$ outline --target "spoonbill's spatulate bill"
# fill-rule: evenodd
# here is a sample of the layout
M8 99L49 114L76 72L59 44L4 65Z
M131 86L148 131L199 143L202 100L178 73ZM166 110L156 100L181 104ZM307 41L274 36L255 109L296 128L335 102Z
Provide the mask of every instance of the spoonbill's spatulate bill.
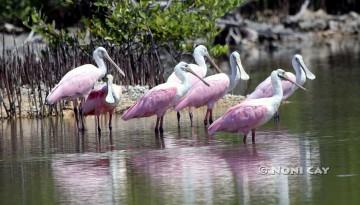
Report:
M231 75L230 76L224 73L217 74L206 77L204 80L211 85L210 87L203 84L204 83L198 82L192 86L188 92L182 100L176 105L175 110L178 111L184 108L189 107L193 107L197 108L202 106L207 105L207 110L204 121L204 123L206 126L209 120L210 125L213 121L212 115L212 111L214 104L228 92L232 90L237 84L240 79L244 80L248 80L249 78L248 74L245 71L241 63L240 56L239 52L234 51L230 56ZM193 125L192 118L190 118L191 122L191 126Z
M277 111L280 104L283 96L283 92L281 84L281 78L287 80L305 90L306 89L299 85L287 76L287 74L283 69L279 69L271 72L271 79L273 92L273 96L264 98L254 99L247 100L239 104L228 109L225 114L215 121L208 129L209 134L211 135L218 131L236 132L244 134L243 142L246 143L246 137L250 130L252 131L252 142L255 143L255 129L266 123L275 113Z
M218 73L220 73L221 72L219 67L215 64L213 60L209 54L207 48L203 45L198 45L194 50L193 54L196 64L189 64L189 66L199 77L203 78L206 76L207 72L207 66L205 60L206 57L213 66ZM174 72L168 77L167 82L175 82L180 83L180 79L176 76ZM194 76L190 74L185 74L189 77L191 86L192 86L200 80ZM180 114L181 113L177 112L178 124L180 123ZM191 120L192 118L192 114L190 110L189 109L189 114Z
M112 130L112 115L116 107L119 103L122 92L121 86L113 84L113 76L109 74L106 77L108 81L97 86L92 90L82 106L82 111L84 115L95 115L96 117L97 126L99 133L101 130L99 120L99 115L109 113L109 129Z
M105 48L99 46L93 53L93 57L98 67L91 64L86 64L73 69L66 73L62 78L58 84L54 87L46 98L46 102L51 105L57 102L62 99L66 99L73 100L74 104L74 110L77 123L78 123L78 113L77 98L81 99L80 109L81 109L81 105L87 97L93 88L96 82L100 79L104 77L107 72L107 68L103 59L105 58L111 62L117 69L119 73L123 76L125 76L125 74L115 63L110 57L107 52Z
M168 82L161 84L155 87L150 90L145 94L132 106L123 114L122 119L127 120L134 118L148 117L153 115L157 115L157 119L155 129L155 131L163 131L163 118L168 108L173 107L187 92L191 86L190 80L186 73L190 73L195 76L204 83L208 85L205 81L194 72L193 72L188 63L183 62L179 62L174 69L176 76L181 80L181 84L178 83Z

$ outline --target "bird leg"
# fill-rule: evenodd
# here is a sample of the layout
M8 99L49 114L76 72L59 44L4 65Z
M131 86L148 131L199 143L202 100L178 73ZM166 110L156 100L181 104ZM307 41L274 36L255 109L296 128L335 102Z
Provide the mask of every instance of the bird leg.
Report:
M212 109L208 109L210 110L209 113L210 117L209 115L209 124L211 125L213 122Z
M190 106L188 110L189 114L190 122L191 127L193 127L193 116L192 109Z
M164 140L163 138L163 134L161 131L160 133L156 132L155 134L155 138L157 146L162 149L165 148Z
M163 115L160 119L160 125L159 130L162 134L163 130L163 120L164 116Z
M109 116L109 130L112 131L112 114L110 111Z
M276 111L275 115L274 113L274 119L275 123L277 123L281 120L280 119L279 111Z
M99 135L100 135L101 131L100 124L100 118L99 120L100 116L98 115L96 116L97 120L97 127Z
M193 114L190 110L189 115L191 126L192 128L193 126Z
M74 112L76 123L76 125L79 129L79 125L78 112L78 108L76 107L74 107Z
M250 130L252 131L252 143L255 144L255 129Z
M111 146L110 150L113 150L114 148L113 143L112 132L110 132L109 134L109 138L110 148Z
M243 137L243 143L246 144L247 135L245 134Z
M179 128L180 126L180 112L178 110L177 114L178 126Z
M76 121L76 125L79 130L79 125L78 110L78 104L77 100L73 100L74 113Z
M156 132L160 131L158 130L160 119L160 117L157 117L155 128L155 132Z
M209 110L208 108L204 119L204 125L207 126L208 122Z
M81 129L83 132L85 130L84 121L84 117L82 109L82 106L84 102L84 98L82 98L79 106L79 113L81 121L82 126Z
M101 133L99 132L97 139L98 140L97 151L100 152L101 152Z

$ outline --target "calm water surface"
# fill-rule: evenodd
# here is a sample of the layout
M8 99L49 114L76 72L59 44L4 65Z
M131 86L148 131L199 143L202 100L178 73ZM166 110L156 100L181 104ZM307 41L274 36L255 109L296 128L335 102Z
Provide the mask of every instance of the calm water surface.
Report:
M242 137L236 134L219 133L214 136L208 136L202 124L204 109L195 111L195 127L190 128L186 113L183 114L181 130L177 128L175 112L169 113L166 117L165 131L163 136L157 136L153 133L154 119L150 118L123 122L118 115L113 121L114 127L111 134L105 129L106 119L102 122L104 128L100 138L95 132L93 118L89 117L86 122L88 129L83 135L77 133L73 119L13 120L0 122L0 204L193 204L360 204L360 92L360 72L359 43L330 45L326 48L301 49L305 62L317 77L315 81L308 81L305 85L310 92L297 91L280 110L281 118L280 124L276 125L272 121L259 129L256 144L242 144ZM290 60L295 51L289 51L261 57L261 53L243 56L243 63L252 78L248 84L240 84L234 93L244 94L250 91L275 68L279 67L290 70ZM303 168L305 173L292 175L280 174L262 174L259 167L272 168ZM311 175L305 170L312 167L330 167L328 175ZM219 116L228 108L217 106L215 116ZM251 55L259 55L260 59L252 60Z

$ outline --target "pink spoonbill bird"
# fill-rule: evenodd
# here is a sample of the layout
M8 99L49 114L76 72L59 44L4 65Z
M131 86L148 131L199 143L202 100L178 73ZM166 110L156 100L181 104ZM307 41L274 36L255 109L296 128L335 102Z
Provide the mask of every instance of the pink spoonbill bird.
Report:
M292 61L292 65L295 71L295 76L294 74L290 72L286 72L286 74L291 80L296 82L297 84L302 85L306 82L306 78L313 80L315 79L315 75L311 72L305 64L303 60L303 57L299 54L297 54L293 56ZM271 79L272 78L268 77L263 82L258 85L252 93L248 95L246 99L255 99L260 98L271 97L273 94ZM283 97L282 99L283 101L290 97L297 89L299 87L293 84L288 81L282 81ZM279 116L278 113L276 113L276 117L278 120Z
M73 69L66 73L62 78L58 84L54 87L46 98L46 102L51 105L57 102L62 99L72 100L74 104L74 111L76 120L78 125L78 103L77 99L80 98L81 100L80 107L79 105L81 119L82 117L81 112L81 106L90 93L94 87L95 83L100 79L104 77L107 72L107 68L105 63L103 59L105 58L110 61L110 63L114 65L122 76L125 76L125 74L115 63L110 57L107 52L105 48L99 46L93 53L93 57L98 67L91 64L86 64Z
M111 126L112 119L112 115L116 107L119 103L122 92L121 86L113 84L113 76L110 74L106 75L107 81L106 83L103 83L97 86L92 90L82 106L82 111L84 116L91 115L95 115L97 124L98 131L101 132L99 117L102 113L103 114L109 113L109 129L112 130L112 124Z
M157 119L155 129L156 133L158 131L163 132L163 118L167 109L174 106L187 92L191 86L190 80L186 73L190 73L200 79L204 83L208 85L205 81L194 72L187 63L181 62L175 66L174 71L176 76L180 79L181 83L169 82L164 83L157 86L153 88L146 93L132 106L127 110L125 112L122 117L123 120L128 120L134 118L148 117L153 115L157 115Z
M205 60L206 57L213 66L218 73L222 73L220 69L215 63L209 54L207 48L203 45L199 45L195 47L193 54L194 59L196 63L197 64L189 64L189 66L199 77L203 78L206 76L207 72L207 66ZM167 82L176 82L180 83L180 79L176 76L175 72L174 72L168 77ZM192 86L199 81L199 79L189 73L185 75L189 76L191 86ZM178 126L180 122L180 114L181 113L177 112ZM190 110L189 111L189 116L191 120L192 118L192 114Z
M252 142L255 143L255 129L266 123L275 113L277 111L283 97L283 92L282 88L281 79L286 80L296 85L305 90L307 90L298 84L290 78L284 70L280 69L271 72L271 78L272 87L273 91L273 95L270 97L246 100L241 103L230 108L226 111L224 115L217 119L208 129L209 134L211 135L218 131L238 132L244 134L243 142L246 143L246 137L250 130L252 131Z
M202 106L207 105L207 110L204 121L204 123L206 126L209 120L210 125L213 121L212 115L212 111L214 104L228 92L234 89L240 79L244 80L248 80L249 78L248 74L245 71L241 63L240 56L239 52L234 51L230 56L230 60L231 74L230 76L224 73L214 74L203 79L212 86L209 87L204 85L203 83L199 82L192 86L188 92L182 100L176 105L175 110L178 111L186 107L193 107L197 108ZM190 118L192 127L192 118Z

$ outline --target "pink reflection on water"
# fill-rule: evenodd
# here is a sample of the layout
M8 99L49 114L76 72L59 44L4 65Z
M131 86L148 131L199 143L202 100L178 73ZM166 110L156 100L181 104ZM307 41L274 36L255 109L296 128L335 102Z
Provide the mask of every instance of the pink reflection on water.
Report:
M54 160L51 165L56 188L60 194L60 202L67 204L80 204L89 203L93 204L108 203L112 201L111 192L112 194L112 181L109 158L97 158L95 159L91 156L81 156L81 157L73 155L70 155L63 159Z
M306 167L319 162L318 147L313 145L312 151L309 151L307 146L303 146L298 136L294 136L290 134L285 130L278 131L260 132L258 134L259 143L255 145L251 144L244 145L224 146L212 146L186 147L175 149L168 149L166 145L174 146L182 142L177 139L167 136L163 138L164 142L164 149L155 151L153 150L142 152L131 157L130 162L135 168L136 172L143 174L150 178L154 186L160 186L164 190L164 194L174 195L173 191L177 190L176 196L181 196L178 202L183 203L192 203L205 202L217 200L213 196L238 196L240 201L246 204L252 201L286 204L290 203L290 193L297 192L311 193L310 175L301 175L295 176L262 174L259 169L261 167ZM314 157L308 158L309 153Z

